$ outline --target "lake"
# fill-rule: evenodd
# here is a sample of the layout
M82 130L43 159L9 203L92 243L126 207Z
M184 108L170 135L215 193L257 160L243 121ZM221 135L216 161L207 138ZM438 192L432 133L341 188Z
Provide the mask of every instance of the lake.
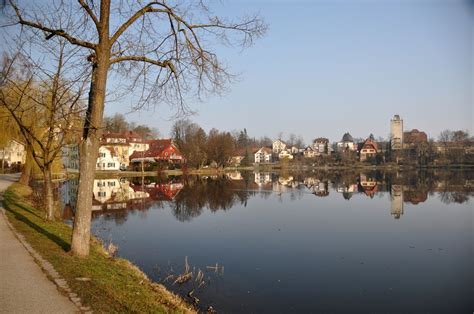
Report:
M93 233L107 243L112 242L119 247L118 255L132 261L151 278L192 302L194 297L199 299L198 307L203 311L211 306L219 312L230 313L349 312L473 312L473 211L471 198L474 194L474 173L455 171L382 172L373 171L366 173L347 172L273 173L243 173L235 172L220 176L110 179L94 180ZM60 192L64 205L63 218L70 219L74 211L76 181L72 180L61 184Z

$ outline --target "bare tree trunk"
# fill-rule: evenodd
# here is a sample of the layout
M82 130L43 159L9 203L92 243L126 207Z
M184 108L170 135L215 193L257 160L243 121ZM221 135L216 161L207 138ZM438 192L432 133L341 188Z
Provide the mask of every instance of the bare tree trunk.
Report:
M27 148L25 162L20 179L19 178L19 183L24 185L28 185L30 181L32 171L33 163L34 162L32 159L30 146L28 144Z
M74 221L71 248L72 254L76 256L85 257L89 256L91 229L91 215L93 195L93 186L100 141L102 133L102 129L106 87L110 56L108 35L109 29L109 25L110 1L103 0L101 3L101 28L99 36L102 39L97 49L92 71L92 74L86 118L83 131L83 138L79 148L80 160L80 171L76 210Z
M89 255L90 236L91 216L92 194L95 172L95 165L97 161L97 153L93 153L98 151L98 140L91 137L89 137L81 143L79 151L80 153L80 171L76 210L74 220L71 250L73 255L85 257Z
M73 255L84 257L89 255L91 217L91 210L93 195L93 186L95 174L101 134L101 129L96 127L102 125L103 112L104 108L105 89L106 71L102 76L97 74L98 70L95 68L91 85L90 97L92 101L89 105L86 121L89 125L84 127L84 138L79 147L80 161L80 169L76 211L74 220L72 240L71 248ZM98 95L95 98L94 94Z
M46 220L49 221L53 221L54 219L54 205L53 186L51 170L51 165L46 165L43 171L44 183L44 208L46 216Z

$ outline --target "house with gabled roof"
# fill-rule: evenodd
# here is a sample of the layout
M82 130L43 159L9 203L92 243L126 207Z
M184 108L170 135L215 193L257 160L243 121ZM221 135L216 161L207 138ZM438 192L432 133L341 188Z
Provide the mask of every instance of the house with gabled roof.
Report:
M375 158L376 155L378 151L378 147L376 141L370 138L369 138L364 141L364 142L360 144L359 151L359 160L361 161L365 161L371 158Z
M320 154L328 154L330 150L329 144L329 140L327 138L323 138L321 137L313 140L313 142L312 147L314 151Z
M320 153L315 151L312 146L308 146L304 149L303 154L303 156L306 158L313 158L321 155L320 154Z
M255 152L254 153L254 159L255 163L266 163L271 162L273 161L272 154L272 149L271 149L267 147L262 147Z
M147 163L164 162L175 164L180 164L185 163L185 159L179 150L175 145L171 139L162 139L158 140L152 140L148 141L149 147L146 151L135 151L130 155L129 159L131 164L145 162Z
M283 140L279 139L276 139L272 144L272 150L274 154L279 154L281 151L286 150L287 146L287 145Z
M149 147L149 141L145 139L139 134L133 131L127 131L118 133L108 132L103 135L101 141L101 145L113 150L120 161L121 167L128 167L129 163L129 158L132 153L136 151L146 151Z

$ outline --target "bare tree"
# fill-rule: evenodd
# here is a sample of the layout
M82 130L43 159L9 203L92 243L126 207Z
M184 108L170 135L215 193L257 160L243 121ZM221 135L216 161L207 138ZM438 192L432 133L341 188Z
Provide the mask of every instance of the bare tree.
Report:
M256 38L264 34L266 26L256 14L236 22L228 21L213 15L203 1L196 3L181 1L170 6L165 0L157 1L124 0L112 5L110 0L93 1L89 0L80 0L76 2L54 1L43 6L30 4L20 5L14 0L7 0L13 11L11 17L21 25L47 40L56 36L66 39L69 43L85 50L88 54L87 59L91 72L89 99L80 148L80 178L71 249L74 255L86 257L89 253L91 216L92 189L106 97L108 75L110 70L127 78L124 82L129 83L130 90L135 91L139 97L136 108L140 108L152 101L160 101L176 105L180 111L186 110L185 95L200 96L204 93L221 91L232 76L206 44L216 40L230 44L235 43L243 47L251 45Z
M44 183L44 207L46 220L54 220L54 203L52 179L52 165L59 157L68 135L79 122L81 107L81 100L82 90L75 90L75 82L68 81L63 78L62 72L67 70L65 62L64 42L59 44L59 50L57 56L52 55L53 59L57 57L55 71L51 72L44 67L34 63L31 59L27 59L18 53L11 58L4 57L0 79L3 83L0 92L0 106L7 111L16 123L28 148L27 150L42 172Z
M233 155L235 151L235 141L232 135L228 132L220 132L216 129L211 129L208 135L206 147L207 152L207 157L209 162L216 162L218 166L223 166L227 164Z
M124 115L122 114L117 113L112 116L106 117L104 118L104 122L103 124L105 131L114 132L118 133L123 132L129 130L130 126L130 125L126 120Z
M439 142L440 142L443 144L445 152L446 152L448 148L449 142L451 142L453 137L453 133L451 130L445 129L447 130L442 131L439 136L438 138Z
M175 144L177 145L180 151L184 156L188 165L190 166L199 168L203 166L207 159L206 150L206 146L207 136L204 130L198 125L192 122L188 119L179 119L172 125L171 135Z

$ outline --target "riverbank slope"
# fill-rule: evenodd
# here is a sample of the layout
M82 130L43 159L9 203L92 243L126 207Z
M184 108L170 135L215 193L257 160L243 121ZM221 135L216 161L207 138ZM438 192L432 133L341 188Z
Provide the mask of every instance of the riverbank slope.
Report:
M42 219L43 213L34 206L29 198L31 191L29 187L14 183L4 192L4 205L8 219L13 226L38 253L51 264L71 289L81 300L83 304L89 307L95 312L131 312L166 313L170 312L193 313L194 309L177 296L168 291L164 286L152 282L135 266L126 260L109 256L96 238L92 239L91 252L89 258L79 258L69 255L70 242L72 230L69 226L61 222L46 222Z

